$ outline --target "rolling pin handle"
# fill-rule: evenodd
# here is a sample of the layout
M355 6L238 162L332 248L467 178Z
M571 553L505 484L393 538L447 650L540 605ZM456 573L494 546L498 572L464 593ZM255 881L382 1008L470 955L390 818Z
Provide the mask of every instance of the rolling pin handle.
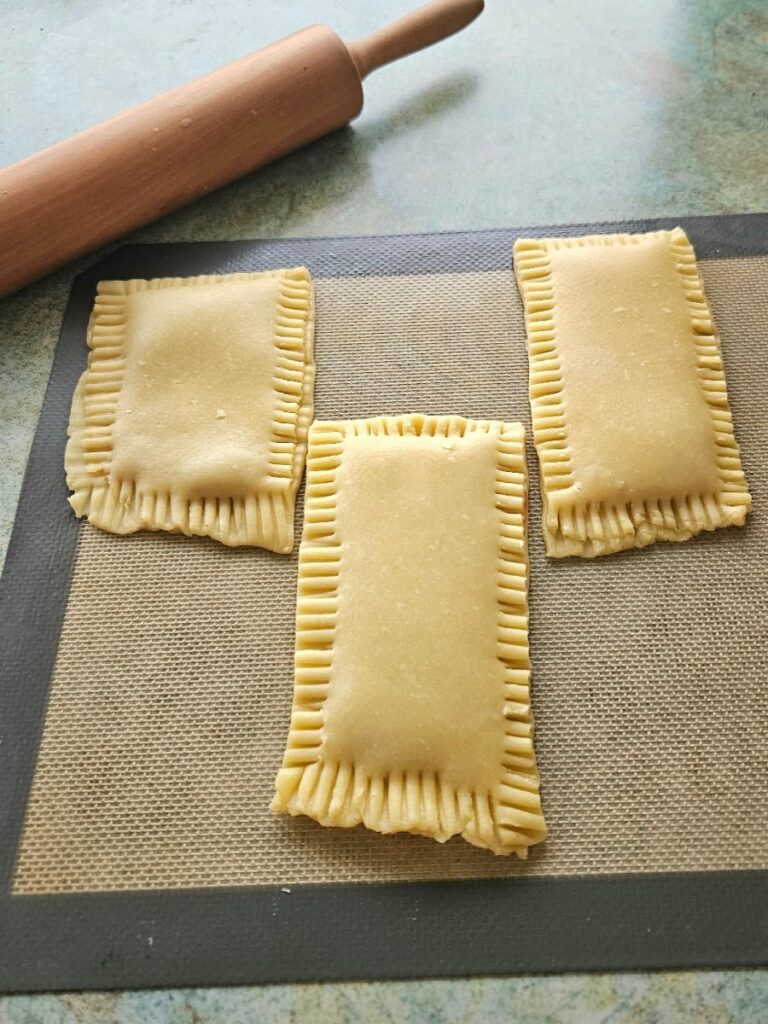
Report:
M429 46L459 31L476 18L483 10L485 0L434 0L369 36L348 45L349 52L362 79L375 70L395 60Z

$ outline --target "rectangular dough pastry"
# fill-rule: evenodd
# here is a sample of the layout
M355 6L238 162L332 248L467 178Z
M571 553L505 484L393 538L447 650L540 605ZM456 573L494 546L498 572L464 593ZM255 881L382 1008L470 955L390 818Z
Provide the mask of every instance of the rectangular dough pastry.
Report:
M228 275L99 282L89 329L90 359L73 398L65 465L73 510L101 529L122 535L140 530L165 530L212 537L228 545L255 545L285 553L292 551L295 496L303 471L308 427L313 415L314 362L313 358L314 300L310 275L305 268Z
M744 522L751 503L732 426L718 339L690 243L681 228L670 231L548 239L519 239L514 246L515 269L525 308L530 360L530 394L535 442L540 462L547 553L553 557L601 555L662 540L682 541L699 532Z
M294 704L286 753L277 780L273 810L308 815L324 825L350 827L362 823L379 833L414 832L443 841L459 833L472 844L521 857L546 835L533 748L528 643L526 516L526 477L523 427L515 424L412 415L402 417L314 424L310 431L305 526L300 550Z

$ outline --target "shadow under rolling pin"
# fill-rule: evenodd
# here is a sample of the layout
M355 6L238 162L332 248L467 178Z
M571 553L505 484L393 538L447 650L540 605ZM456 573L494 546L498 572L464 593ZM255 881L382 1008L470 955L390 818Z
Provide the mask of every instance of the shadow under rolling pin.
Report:
M0 171L0 297L77 257L102 245L344 125L361 112L363 101L362 78L382 65L433 44L465 27L483 10L483 0L435 0L364 39L348 45L324 25L311 26Z

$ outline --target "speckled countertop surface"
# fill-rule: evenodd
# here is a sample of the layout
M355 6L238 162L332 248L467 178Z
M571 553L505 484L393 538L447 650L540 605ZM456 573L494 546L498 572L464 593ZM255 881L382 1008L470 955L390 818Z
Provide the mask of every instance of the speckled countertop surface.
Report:
M404 232L764 210L768 204L768 13L762 0L541 0L535 4L488 0L486 13L460 37L370 77L364 113L352 126L132 235L131 242ZM0 0L0 164L12 162L118 111L313 21L325 22L352 40L410 8L408 0L344 2L340 0L168 0L29 0L23 4ZM0 1024L80 1021L160 1024L298 1020L398 1022L513 1020L519 1022L763 1022L768 1021L768 971L554 977L22 997L0 999ZM0 549L4 549L70 283L86 259L0 302Z

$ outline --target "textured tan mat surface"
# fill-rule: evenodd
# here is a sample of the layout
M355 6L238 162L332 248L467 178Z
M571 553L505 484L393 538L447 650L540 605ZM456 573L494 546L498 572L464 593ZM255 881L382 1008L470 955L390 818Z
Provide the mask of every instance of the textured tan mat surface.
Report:
M532 444L528 450L532 477L530 547L532 563L531 632L538 756L550 837L526 865L453 841L445 846L411 836L384 838L361 830L325 830L308 820L272 816L267 808L288 729L296 560L262 551L230 550L208 541L163 535L111 536L83 527L16 874L17 893L315 882L768 868L768 514L768 258L703 262L705 282L723 344L731 405L755 508L745 528L586 562L546 563L539 526L540 506ZM523 317L510 271L421 276L319 279L317 417L334 418L417 411L529 422Z

